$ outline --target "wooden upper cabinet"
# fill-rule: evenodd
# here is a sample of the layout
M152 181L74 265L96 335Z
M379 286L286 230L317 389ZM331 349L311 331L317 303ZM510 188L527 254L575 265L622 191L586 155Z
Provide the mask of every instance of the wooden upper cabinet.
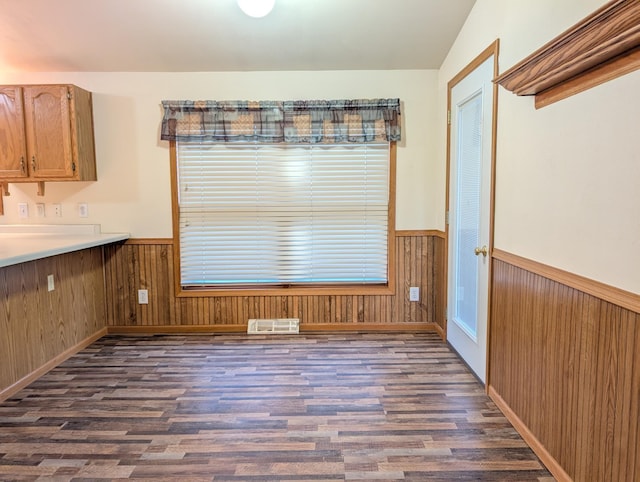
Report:
M28 176L26 144L23 110L23 106L22 87L8 86L6 87L0 87L0 178L16 178L21 179Z
M31 85L33 86L0 87L3 91L11 89L20 90L22 94L20 101L22 116L17 114L10 119L0 110L0 133L18 131L21 124L23 130L22 143L26 156L23 164L21 154L17 172L15 165L4 160L4 154L0 161L0 180L11 182L46 181L89 181L96 180L96 172L91 93L72 85ZM0 109L6 109L0 103Z
M32 178L40 179L74 177L71 142L70 103L67 86L35 86L25 88L24 92L25 110L25 124L28 134L28 146L30 174Z

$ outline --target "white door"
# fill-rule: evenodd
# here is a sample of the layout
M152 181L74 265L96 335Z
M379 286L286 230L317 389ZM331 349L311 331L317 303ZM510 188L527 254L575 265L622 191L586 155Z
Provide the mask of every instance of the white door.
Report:
M481 380L485 383L486 375L488 297L489 293L489 265L492 153L493 78L494 56L492 55L478 67L453 86L451 93L449 217L447 328L447 339Z

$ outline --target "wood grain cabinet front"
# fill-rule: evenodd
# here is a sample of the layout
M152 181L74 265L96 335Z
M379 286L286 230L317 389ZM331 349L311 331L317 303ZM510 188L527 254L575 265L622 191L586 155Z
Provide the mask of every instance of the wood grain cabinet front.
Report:
M0 86L0 182L80 181L96 181L96 170L91 93L73 85L32 85L30 86Z
M22 180L28 176L26 144L22 88L14 86L0 86L0 178Z

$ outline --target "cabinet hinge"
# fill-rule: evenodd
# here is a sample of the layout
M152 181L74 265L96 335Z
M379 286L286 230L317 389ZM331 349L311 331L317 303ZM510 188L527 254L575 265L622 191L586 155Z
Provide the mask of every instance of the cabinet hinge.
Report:
M72 99L72 95L70 90L68 90L67 93L67 99L71 100Z
M447 113L447 124L450 125L451 123L451 110L448 110Z
M449 217L449 212L448 209L445 213L445 224L448 225L449 225L449 221L450 215Z
M72 162L72 171L75 172L76 170L76 166L75 162Z

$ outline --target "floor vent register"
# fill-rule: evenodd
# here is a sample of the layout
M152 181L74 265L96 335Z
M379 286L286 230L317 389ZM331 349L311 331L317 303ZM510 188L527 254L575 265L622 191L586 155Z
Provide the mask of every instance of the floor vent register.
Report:
M247 334L299 334L299 318L280 318L278 319L248 319L248 327Z

